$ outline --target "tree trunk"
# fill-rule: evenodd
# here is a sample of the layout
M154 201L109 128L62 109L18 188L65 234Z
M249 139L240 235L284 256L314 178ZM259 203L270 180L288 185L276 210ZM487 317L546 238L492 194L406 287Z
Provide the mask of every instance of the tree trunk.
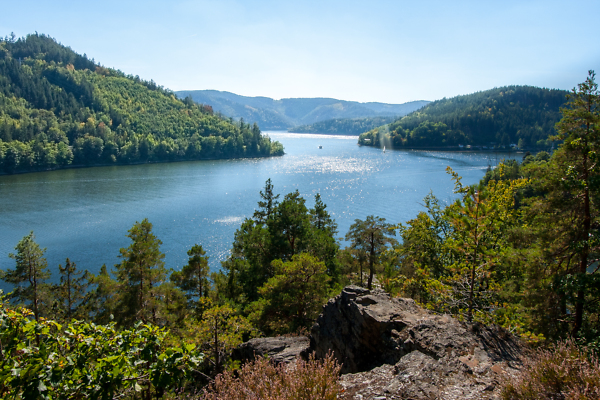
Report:
M584 150L583 159L584 172L583 181L585 182L584 195L584 204L583 227L581 236L584 243L583 249L580 254L579 273L583 275L587 274L587 266L589 251L589 236L591 228L591 214L590 207L589 184L589 178L587 162L587 154ZM584 309L585 296L585 292L584 288L580 286L577 292L577 297L575 307L575 319L573 327L572 336L576 338L582 326Z
M375 248L374 237L374 233L371 233L371 244L369 260L369 272L368 285L368 289L371 290L372 288L372 284L374 272L374 266Z

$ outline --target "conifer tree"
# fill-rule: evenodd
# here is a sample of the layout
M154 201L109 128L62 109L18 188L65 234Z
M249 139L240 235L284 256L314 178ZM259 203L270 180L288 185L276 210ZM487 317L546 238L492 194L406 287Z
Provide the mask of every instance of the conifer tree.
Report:
M127 235L132 241L129 247L120 249L120 258L124 260L115 266L117 279L120 289L121 303L118 310L120 322L126 324L139 320L156 323L159 317L162 299L160 285L165 280L166 272L164 265L164 255L160 250L161 241L152 233L152 224L145 218L142 222L136 222Z
M0 271L0 279L16 286L11 295L12 298L32 308L34 313L35 319L38 320L45 305L47 305L48 287L46 280L50 277L50 273L47 269L47 262L43 255L47 249L41 249L35 241L35 237L32 230L30 233L21 239L15 248L16 254L10 253L8 256L16 261L16 268L4 271Z
M371 215L364 220L356 219L354 224L351 225L345 239L351 242L352 249L356 250L360 253L362 258L368 260L369 268L368 289L371 289L376 265L381 255L385 250L388 244L394 245L397 241L390 236L395 236L395 232L392 225L385 222L385 218L378 217Z
M208 257L203 249L201 245L196 244L187 252L189 259L188 264L183 267L181 271L176 271L171 274L171 281L178 287L185 292L188 302L192 309L196 310L197 316L201 318L204 307L204 303L203 299L208 295L209 288L208 276L209 272Z
M86 271L77 270L76 264L67 258L65 263L65 267L59 264L60 284L54 286L55 300L57 302L61 320L69 321L73 318L82 319L86 318L86 312L82 309L85 305L90 279L90 274Z
M600 221L600 166L600 95L593 71L589 71L588 78L570 93L566 107L562 108L563 117L556 126L558 133L556 139L564 141L545 167L532 171L537 178L538 188L545 195L535 201L531 209L535 216L533 227L537 228L535 235L538 239L543 261L528 275L537 278L535 292L546 291L546 299L556 298L554 306L545 305L545 311L556 310L555 321L570 321L572 336L578 336L583 325L585 311L597 305L597 298L589 298L594 291L598 291L599 283L597 268L588 271L597 261L600 250L600 233L598 228ZM558 335L562 328L557 326L553 328Z

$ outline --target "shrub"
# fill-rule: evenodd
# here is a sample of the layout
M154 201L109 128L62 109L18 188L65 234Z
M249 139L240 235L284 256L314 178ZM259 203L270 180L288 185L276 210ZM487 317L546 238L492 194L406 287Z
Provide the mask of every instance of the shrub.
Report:
M181 388L194 379L194 372L202 361L203 355L196 350L194 345L171 347L164 345L164 340L168 333L165 329L139 323L130 329L118 330L114 324L100 325L74 320L63 327L54 321L43 318L36 322L30 310L10 308L0 296L0 399L99 399L128 398L138 392L146 396L152 394L159 400L164 394Z
M586 353L573 342L569 341L558 343L553 350L537 350L531 359L526 362L519 377L504 382L502 390L502 398L506 400L518 399L523 400L529 399L542 400L583 400L600 399L600 366L597 356L592 353Z
M296 366L275 365L266 358L260 358L253 362L245 364L237 373L227 371L217 377L214 382L205 392L204 400L248 400L252 399L271 400L335 400L340 390L338 379L340 366L336 362L331 354L322 361L316 360L312 355L308 362L298 358Z

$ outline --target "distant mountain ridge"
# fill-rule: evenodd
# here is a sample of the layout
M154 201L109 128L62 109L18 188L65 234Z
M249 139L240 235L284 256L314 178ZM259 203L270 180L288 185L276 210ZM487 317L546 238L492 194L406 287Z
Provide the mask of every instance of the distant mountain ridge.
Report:
M426 105L429 101L415 101L402 104L391 104L376 102L363 103L352 101L347 101L330 98L289 98L278 100L267 97L251 97L238 95L230 92L211 90L188 90L175 92L180 99L190 96L197 103L210 105L214 110L234 119L242 118L249 123L256 122L262 130L285 129L301 125L309 125L324 120L354 118L404 116Z

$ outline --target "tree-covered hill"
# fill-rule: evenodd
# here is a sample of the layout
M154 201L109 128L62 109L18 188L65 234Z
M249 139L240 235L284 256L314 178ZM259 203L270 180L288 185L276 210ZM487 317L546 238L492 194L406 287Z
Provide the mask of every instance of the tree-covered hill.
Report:
M560 119L560 107L565 104L567 92L562 90L546 89L528 86L508 86L442 100L435 101L397 121L374 129L361 135L359 139L359 144L400 148L437 147L450 147L464 145L486 146L500 148L516 144L519 148L548 147L548 137L556 134L554 126Z
M179 91L175 93L181 98L189 96L195 101L202 104L211 104L214 110L234 119L242 118L247 121L257 122L262 129L287 129L301 125L310 125L320 121L339 119L392 116L397 117L405 115L424 106L429 101L415 101L402 104L392 104L373 102L362 103L353 101L347 101L330 98L286 98L278 100L266 97L253 97L243 96L228 92L213 90L193 90L191 91Z
M353 135L357 135L383 125L397 120L397 117L367 117L365 118L359 118L333 119L316 122L312 124L298 126L288 129L289 132L302 133L340 134Z
M106 68L60 44L50 37L35 33L19 39L14 37L0 39L0 170L9 173L60 168L72 165L120 164L214 158L256 157L283 154L283 146L262 135L258 127L232 121L214 114L211 106L195 104L191 99L179 100L173 93L151 81L147 82L114 69Z

